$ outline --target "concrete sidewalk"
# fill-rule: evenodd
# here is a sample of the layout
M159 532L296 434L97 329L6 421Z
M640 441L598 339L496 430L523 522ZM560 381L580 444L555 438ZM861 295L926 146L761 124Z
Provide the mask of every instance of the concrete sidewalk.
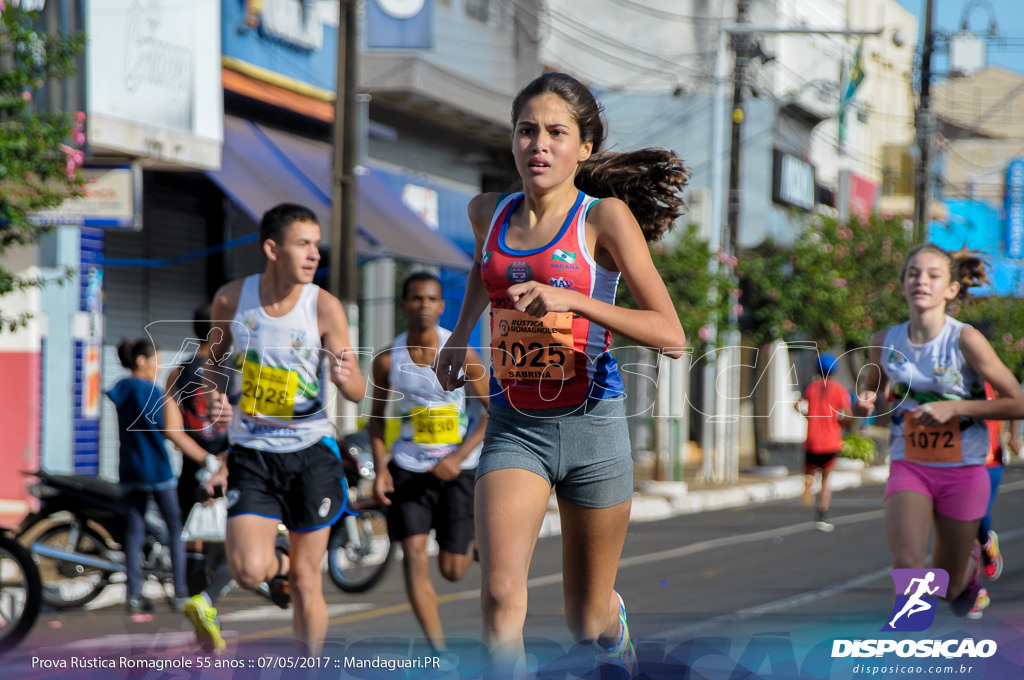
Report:
M735 483L718 485L707 483L638 481L632 501L631 522L654 521L676 516L743 506L759 503L800 497L803 491L804 475L783 469L778 476L767 477L752 470L742 471ZM864 486L885 484L888 477L888 463L865 466L862 462L839 458L830 476L830 481L834 491ZM553 494L540 534L541 537L560 534L560 527L557 503Z

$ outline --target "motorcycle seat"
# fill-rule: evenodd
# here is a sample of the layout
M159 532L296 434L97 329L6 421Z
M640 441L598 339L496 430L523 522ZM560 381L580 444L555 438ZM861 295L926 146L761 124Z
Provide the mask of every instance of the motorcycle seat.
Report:
M58 489L81 492L118 501L122 496L117 485L96 476L78 475L57 475L41 472L37 474L43 482Z

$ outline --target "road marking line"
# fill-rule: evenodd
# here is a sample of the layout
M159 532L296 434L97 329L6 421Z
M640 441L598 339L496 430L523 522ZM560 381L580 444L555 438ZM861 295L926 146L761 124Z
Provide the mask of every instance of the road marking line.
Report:
M870 573L840 584L816 591L812 591L715 617L702 622L661 632L657 636L682 635L704 627L758 616L795 607L839 594L874 581L888 574L891 567ZM729 537L707 540L676 548L620 559L619 569L687 556L717 548L733 546L813 530L813 522L801 522L796 524ZM329 626L370 620L412 610L408 602L329 618ZM833 523L839 526L858 523L884 517L884 509L833 518ZM292 635L291 626L265 631L244 634L232 639L240 641ZM527 580L528 588L541 587L561 583L564 576L559 572ZM439 604L470 599L479 597L479 589L474 589L438 596ZM1024 535L1024 527L999 533L1001 541L1012 540ZM1000 493L1024 489L1024 480L1001 485Z
M706 620L657 632L645 637L660 639L673 639L677 637L684 638L706 628L749 619L810 604L851 590L888 576L893 567L889 566L883 569L863 575L842 583L833 585L823 589L802 593L778 600L757 605L733 612L716 616Z

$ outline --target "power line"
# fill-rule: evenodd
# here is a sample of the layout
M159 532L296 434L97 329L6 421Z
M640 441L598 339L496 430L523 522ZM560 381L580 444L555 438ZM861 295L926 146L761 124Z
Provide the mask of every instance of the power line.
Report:
M689 74L699 80L705 78L706 74L697 69L683 65L674 60L707 57L707 53L694 53L670 55L655 54L638 46L627 43L587 25L566 14L551 9L547 10L548 17L523 6L515 5L527 14L531 14L538 22L546 22L551 33L560 35L567 43L595 54L607 60L618 63L642 73L652 74L663 79L677 81L681 72ZM587 41L586 38L599 42L627 56L612 53ZM660 67L630 58L631 56L647 57L653 62L661 64ZM585 38L581 40L562 26L573 28ZM602 82L602 78L595 78L594 82Z
M719 24L723 23L723 19L707 16L683 14L655 8L635 0L611 0L616 4L632 9L636 11L660 18L684 21L706 21Z

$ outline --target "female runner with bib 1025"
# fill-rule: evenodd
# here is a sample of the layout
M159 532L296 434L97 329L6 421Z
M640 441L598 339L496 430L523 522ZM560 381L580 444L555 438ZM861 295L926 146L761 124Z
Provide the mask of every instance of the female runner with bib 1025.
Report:
M909 304L909 321L876 334L872 339L866 391L859 393L854 413L864 416L877 409L890 414L890 473L885 492L885 528L895 569L924 569L931 527L935 532L931 567L945 569L950 579L946 597L956 615L979 619L990 600L980 581L980 548L976 540L979 521L985 515L991 486L984 464L990 441L985 420L1020 418L1024 412L1024 395L1016 380L979 331L945 314L948 301L967 298L967 288L984 284L987 279L982 259L969 252L950 253L932 244L924 244L910 250L901 273L902 291ZM990 382L999 395L986 401L984 381ZM884 408L875 403L879 394L893 402Z
M490 647L496 671L522 665L528 570L552 488L556 488L562 532L564 615L575 640L594 642L602 673L633 677L637 668L622 600L613 587L631 510L632 467L621 376L608 350L611 332L676 358L684 352L685 336L670 296L650 257L647 241L659 238L685 205L677 194L690 176L674 153L661 149L597 155L605 136L600 106L584 86L567 74L547 73L528 84L512 102L513 154L523 186L522 193L477 195L468 208L476 239L474 262L457 326L437 360L437 379L447 389L458 388L469 335L488 302L491 306L492 352L491 407L477 474L475 512L483 578L481 594L485 643ZM637 301L638 310L615 307L614 298L620 272Z

